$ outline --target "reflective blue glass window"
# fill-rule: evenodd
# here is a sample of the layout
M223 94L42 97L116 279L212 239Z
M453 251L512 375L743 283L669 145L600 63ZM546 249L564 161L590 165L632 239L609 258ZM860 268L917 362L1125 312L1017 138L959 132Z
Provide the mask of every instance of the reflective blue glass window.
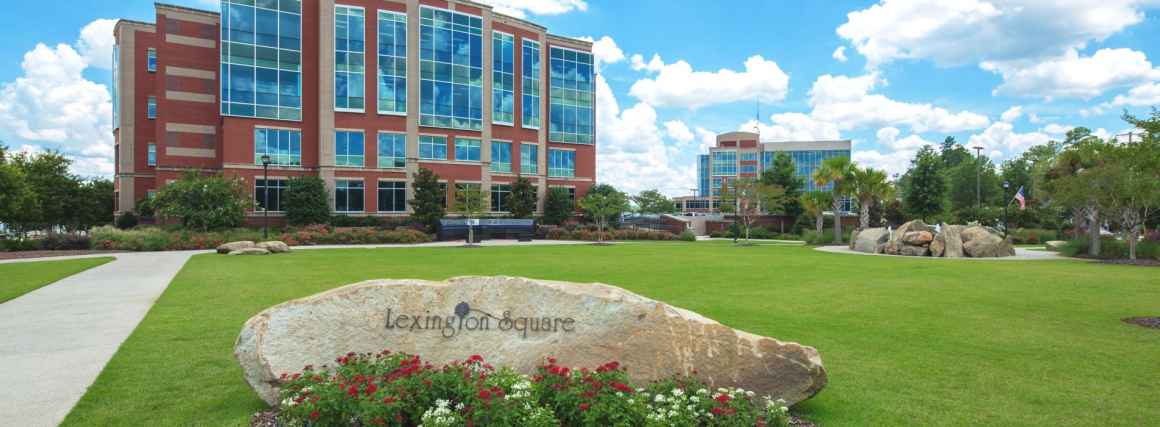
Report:
M491 158L490 171L500 173L512 173L512 144L508 142L491 141Z
M365 103L364 89L365 85L365 23L364 10L358 7L342 6L335 6L335 110L340 111L348 111L363 112Z
M550 51L550 76L549 141L584 144L594 144L593 78L593 62L591 54L568 49L552 47Z
M301 5L299 0L222 0L220 60L221 96L221 111L222 115L300 121L301 117Z
M510 208L510 199L512 191L510 184L491 184L491 212L507 212Z
M155 48L147 48L147 72L156 72L157 68L157 53Z
M147 99L147 119L156 119L157 115L157 104L156 97L150 95Z
M524 39L522 43L521 85L522 107L522 126L526 128L538 129L541 125L540 85L541 73L541 57L540 44L535 41Z
M522 174L529 175L538 173L538 146L533 144L521 144L520 149L520 173Z
M255 128L254 144L255 152L254 161L257 166L262 164L261 156L270 155L271 164L286 166L301 166L301 132L297 130Z
M335 212L362 212L364 209L364 194L365 188L362 180L344 180L340 179L335 181Z
M364 157L365 149L363 132L343 131L335 131L335 166L362 167L364 164Z
M465 138L457 137L455 140L455 160L462 161L475 161L477 162L481 160L481 142L479 139L471 138Z
M406 150L406 135L401 133L379 133L378 138L378 168L401 168L405 167Z
M567 150L561 150L549 149L548 156L548 177L570 178L575 177L575 151Z
M147 145L147 166L156 166L156 145L151 143Z
M448 156L448 145L447 138L442 136L437 136L421 135L419 138L419 158L427 160L447 160Z
M422 6L420 29L420 125L459 129L478 130L482 129L482 21L480 17Z
M514 70L514 35L498 32L493 32L493 46L492 50L493 66L492 96L493 116L493 123L504 124L514 124L514 91L515 87Z
M734 151L716 151L712 153L712 176L732 176L737 175L738 171L737 164L737 153Z
M406 82L407 70L407 18L405 14L391 11L379 10L378 15L378 99L377 108L379 113L390 114L406 114L407 86Z

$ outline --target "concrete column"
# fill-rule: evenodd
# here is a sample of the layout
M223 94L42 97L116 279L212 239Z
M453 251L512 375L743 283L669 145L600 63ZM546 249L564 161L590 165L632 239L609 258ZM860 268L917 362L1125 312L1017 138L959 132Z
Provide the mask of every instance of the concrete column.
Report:
M334 27L335 13L335 0L319 0L319 7L319 98L319 133L318 137L319 151L319 165L320 177L324 180L328 192L329 206L334 207L335 184L334 180L335 154L335 134L334 91L335 31Z
M419 134L418 120L420 112L421 89L420 84L420 41L418 35L420 34L421 18L419 6L419 0L406 0L407 8L407 28L408 32L407 51L407 85L406 156L405 168L407 181L406 192L406 200L414 200L414 180L419 168L418 160L419 146L418 140ZM407 207L407 213L414 213L408 202Z
M548 136L550 96L548 91L550 86L550 71L549 48L547 42L546 34L541 33L539 38L541 67L540 86L540 104L541 124L538 132L537 169L538 173L535 178L538 184L537 199L537 211L543 214L547 193L547 157L548 149L547 142Z
M492 101L493 79L492 43L493 31L493 17L490 9L484 9L482 16L482 62L483 66L482 93L483 97L482 104L481 155L481 169L480 173L481 179L481 192L485 192L490 195L491 183L490 165L491 161L492 118L493 108Z

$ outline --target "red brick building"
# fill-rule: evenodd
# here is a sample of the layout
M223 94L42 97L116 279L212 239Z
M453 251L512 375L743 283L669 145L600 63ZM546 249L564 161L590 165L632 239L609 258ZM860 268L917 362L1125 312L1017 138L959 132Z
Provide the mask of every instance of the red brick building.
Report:
M493 12L489 6L464 0L225 0L219 13L157 3L155 24L122 20L115 27L114 92L117 213L133 211L135 203L191 169L242 178L255 195L256 212L262 211L269 190L271 213L282 211L280 195L290 177L309 174L325 179L335 212L353 215L407 215L413 193L412 178L421 167L434 170L449 187L476 186L492 195L493 212L502 213L509 184L520 175L531 179L543 201L548 188L563 187L580 198L595 181L594 70L590 42L553 35L540 25ZM270 158L269 180L263 179L263 157Z

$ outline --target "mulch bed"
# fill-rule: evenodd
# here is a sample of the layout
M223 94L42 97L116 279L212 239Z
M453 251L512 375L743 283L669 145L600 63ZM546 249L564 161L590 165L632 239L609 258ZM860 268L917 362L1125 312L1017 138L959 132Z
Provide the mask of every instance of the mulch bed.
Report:
M1160 267L1160 260L1140 259L1135 260L1125 259L1117 259L1113 260L1102 260L1101 263L1109 264L1124 265L1149 266L1156 267Z
M281 425L277 418L279 413L274 409L255 413L251 420L250 427L280 427ZM818 424L800 417L791 415L790 426L799 427L818 427Z
M1160 317L1130 317L1122 319L1123 322L1147 328L1160 329Z
M24 251L0 252L0 260L13 259L47 258L65 256L83 255L104 254L121 253L126 251L92 250L48 250L44 251Z

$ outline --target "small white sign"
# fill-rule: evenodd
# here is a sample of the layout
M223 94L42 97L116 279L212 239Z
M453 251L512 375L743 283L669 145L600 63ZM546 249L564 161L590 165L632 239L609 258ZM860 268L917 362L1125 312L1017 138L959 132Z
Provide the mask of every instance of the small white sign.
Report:
M467 219L467 225L472 226L479 226L480 224L480 219Z

